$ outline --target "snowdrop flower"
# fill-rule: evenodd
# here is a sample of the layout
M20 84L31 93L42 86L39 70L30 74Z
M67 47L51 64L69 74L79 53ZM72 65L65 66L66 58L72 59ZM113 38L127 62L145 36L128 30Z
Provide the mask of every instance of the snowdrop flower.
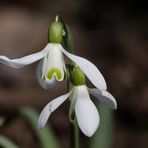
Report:
M94 96L100 101L112 109L116 109L117 108L117 104L115 99L109 92L102 90L94 88L92 89L86 87L86 85L81 85L77 86L74 86L71 91L66 94L59 97L53 100L46 105L42 111L39 118L38 122L38 126L39 128L43 128L52 112L58 108L70 95L72 101L69 114L71 115L74 109L75 111L75 113L79 127L84 134L89 137L90 137L94 134L98 127L100 119L99 116L99 114L96 107L90 98L89 93Z
M43 128L47 122L48 119L52 112L58 108L69 96L71 100L71 104L69 113L70 119L74 110L75 112L76 118L80 129L86 136L90 137L94 134L98 127L100 121L99 114L96 107L92 101L91 100L89 94L93 95L94 96L100 101L112 109L116 109L117 108L117 104L115 99L110 93L105 90L104 90L97 88L89 89L85 84L85 78L82 72L76 69L72 74L72 79L73 86L71 90L67 93L59 97L58 97L47 104L42 111L39 118L38 122L38 126L39 128Z
M103 89L101 90L106 90L106 83L102 75L95 65L89 61L83 58L70 53L65 50L60 43L61 43L62 39L63 30L62 26L60 22L53 22L50 27L49 32L49 41L50 41L44 49L36 53L17 59L10 59L6 56L0 55L0 62L14 68L21 68L25 66L33 63L40 60L40 61L37 68L37 78L42 87L46 89L50 87L52 85L57 81L61 81L64 79L65 65L64 61L63 54L65 55L80 67L81 69L92 83L98 88Z

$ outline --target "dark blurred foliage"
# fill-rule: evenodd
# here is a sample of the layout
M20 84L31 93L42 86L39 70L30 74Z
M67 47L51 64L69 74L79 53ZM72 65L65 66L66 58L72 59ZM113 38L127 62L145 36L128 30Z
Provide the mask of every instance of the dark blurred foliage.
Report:
M10 57L20 57L37 51L43 48L47 42L47 30L49 24L56 14L61 15L66 21L72 30L76 51L76 53L90 60L96 64L106 79L109 91L116 97L118 104L118 108L115 112L115 129L113 135L113 148L128 148L132 147L137 148L148 148L148 61L148 8L146 3L133 1L114 2L91 0L80 0L82 1L75 0L71 1L65 0L61 1L57 0L52 1L46 0L6 0L0 2L0 54L4 54ZM31 105L35 107L40 111L43 106L52 99L66 92L66 87L64 82L60 83L53 89L46 91L41 88L37 82L35 75L36 64L33 64L21 70L15 70L0 64L0 114L5 117L7 120L6 124L0 128L0 133L1 133L11 138L23 148L39 147L38 143L31 129L22 118L18 116L17 111L21 106L27 105ZM64 148L68 147L68 135L69 131L68 126L68 104L65 103L51 116L50 121L58 138ZM83 136L81 142L82 148L88 141L88 139Z

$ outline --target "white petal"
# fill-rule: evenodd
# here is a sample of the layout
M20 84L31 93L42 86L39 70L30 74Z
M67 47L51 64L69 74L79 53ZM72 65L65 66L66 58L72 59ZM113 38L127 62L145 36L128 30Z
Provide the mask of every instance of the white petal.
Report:
M94 85L95 86L100 89L105 90L107 89L106 83L104 78L96 66L92 63L86 59L72 54L63 49L62 45L61 48L61 49L66 56L68 57L78 65L88 78Z
M115 99L109 92L100 90L95 88L93 89L88 89L90 93L91 94L101 101L103 103L112 109L117 109L117 103Z
M72 118L72 114L75 108L75 105L77 97L77 91L72 91L72 93L70 97L71 101L70 109L69 112L69 116L70 120L74 120ZM74 90L74 89L73 88L73 90Z
M94 134L98 127L100 119L99 116L97 109L93 102L90 100L88 92L86 86L77 86L79 87L75 87L74 91L78 92L77 93L77 99L75 105L75 111L78 123L79 126L81 130L86 136L90 137Z
M51 88L51 87L55 86L56 82L57 82L55 78L54 78L51 80L47 79L42 77L42 71L43 61L40 61L37 67L36 73L37 77L37 79L40 85L45 89Z
M52 77L52 78L55 77L57 77L55 78L59 81L62 81L64 78L64 66L63 59L63 55L60 49L60 44L50 44L50 45L49 49L50 48L46 58L45 59L43 68L44 66L43 71L46 78L47 76L50 71L50 70L55 69L56 69L60 72L61 76L60 77L62 78L58 78L57 73L55 72Z
M48 44L44 49L39 52L33 54L17 59L9 59L8 57L1 55L0 56L0 62L7 65L7 66L15 68L21 68L25 66L30 64L39 60L45 56L48 50Z
M51 113L59 107L70 95L72 93L70 92L57 98L48 103L44 108L41 113L39 117L38 124L38 128L43 128L47 122L48 119Z

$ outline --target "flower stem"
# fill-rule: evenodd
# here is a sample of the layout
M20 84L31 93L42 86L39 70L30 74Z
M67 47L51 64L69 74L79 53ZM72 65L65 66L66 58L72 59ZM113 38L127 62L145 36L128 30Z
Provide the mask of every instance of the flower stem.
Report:
M73 122L70 123L70 133L71 131L70 136L70 148L79 148L80 146L79 142L80 144L79 137L79 130L78 125L76 119L76 117Z
M74 118L73 119L75 120L70 121L70 148L79 148L80 146L80 140L79 142L80 136L79 129L75 115L74 114ZM68 26L63 20L60 16L59 19L63 25L64 31L65 34L64 34L63 38L64 44L66 48L67 51L71 53L75 52L74 51L73 44L72 35L70 30ZM67 66L68 75L67 80L68 91L71 90L71 86L72 88L69 76L70 74L70 70ZM69 98L70 102L71 104L71 98ZM72 61L69 62L72 64Z

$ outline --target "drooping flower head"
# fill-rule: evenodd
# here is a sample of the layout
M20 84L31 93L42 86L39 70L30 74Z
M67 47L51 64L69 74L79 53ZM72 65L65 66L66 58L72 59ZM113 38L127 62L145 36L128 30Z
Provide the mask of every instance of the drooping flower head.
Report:
M99 125L100 119L99 114L96 107L90 98L90 94L94 96L100 101L112 109L116 109L117 108L117 104L115 99L110 93L105 90L104 90L97 88L89 89L85 84L85 77L83 73L79 68L77 65L73 70L71 76L72 87L71 88L69 92L53 100L46 105L42 111L39 118L38 122L38 126L39 128L43 128L47 122L48 119L52 112L58 108L69 96L71 100L71 104L69 114L70 119L71 117L73 112L75 112L76 117L79 127L84 134L89 137L90 137L94 134L97 129Z
M49 42L44 49L36 53L17 59L10 59L4 55L0 55L0 62L14 68L21 68L25 66L33 63L40 60L40 61L37 68L37 78L40 84L43 88L47 89L53 85L54 85L56 81L62 81L64 78L65 68L65 64L63 55L65 55L75 63L78 65L88 78L97 88L102 88L100 89L106 90L106 83L102 75L94 64L87 60L83 58L70 53L63 48L61 44L62 40L63 31L63 27L61 23L56 18L55 22L53 22L49 28Z

